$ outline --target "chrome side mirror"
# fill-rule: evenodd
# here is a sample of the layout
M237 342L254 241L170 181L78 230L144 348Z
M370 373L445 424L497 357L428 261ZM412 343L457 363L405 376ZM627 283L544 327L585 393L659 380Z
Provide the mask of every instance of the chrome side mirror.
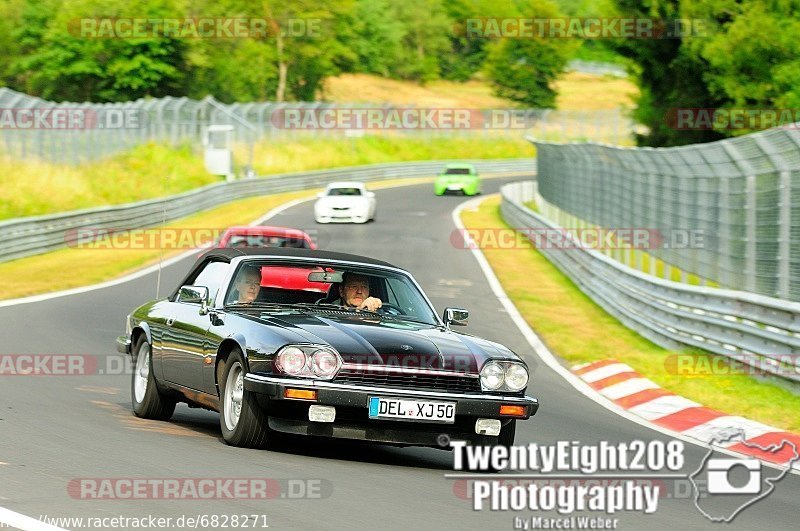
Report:
M209 313L208 299L209 295L209 291L207 287L203 286L182 286L179 291L177 302L189 304L199 304L200 306L199 315L205 315Z
M447 326L455 325L458 326L466 326L469 315L469 311L465 309L449 307L444 310L443 322Z

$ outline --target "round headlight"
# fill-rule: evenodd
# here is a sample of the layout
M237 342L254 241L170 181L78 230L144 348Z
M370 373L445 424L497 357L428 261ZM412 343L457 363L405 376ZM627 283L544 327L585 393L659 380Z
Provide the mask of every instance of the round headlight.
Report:
M505 372L505 383L508 389L512 391L518 391L522 389L527 385L529 377L527 369L521 364L514 363L508 365Z
M492 362L485 365L481 371L480 376L481 382L484 388L488 390L495 390L500 388L503 384L505 372L499 364Z
M328 350L321 349L314 352L311 359L311 364L314 374L321 377L328 377L333 375L336 371L338 367L338 359L336 355Z
M299 375L304 371L307 365L307 359L305 353L300 349L296 347L288 347L280 352L277 357L276 362L277 368L284 373L291 375Z

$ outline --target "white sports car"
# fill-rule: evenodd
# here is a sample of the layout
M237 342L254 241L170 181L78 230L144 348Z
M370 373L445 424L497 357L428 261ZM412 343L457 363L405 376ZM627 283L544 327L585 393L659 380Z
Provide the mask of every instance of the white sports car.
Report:
M317 223L345 222L364 223L374 219L376 207L375 194L367 190L363 182L336 182L328 185L325 191L320 193L314 207L315 219Z

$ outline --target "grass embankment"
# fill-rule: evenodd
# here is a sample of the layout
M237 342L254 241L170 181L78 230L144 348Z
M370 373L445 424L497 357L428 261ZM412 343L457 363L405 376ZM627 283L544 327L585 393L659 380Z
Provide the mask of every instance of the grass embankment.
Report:
M0 156L0 172L3 176L3 185L0 189L0 219L39 215L92 207L120 204L175 194L216 182L221 182L223 178L208 174L204 167L201 153L184 146L177 149L151 143L137 147L131 151L105 160L75 166L57 165L34 161L20 161ZM255 147L254 160L257 171L262 175L394 161L476 158L504 158L533 157L535 152L532 146L521 138L485 138L475 135L468 138L418 138L378 137L346 138L303 138L280 141L262 141ZM246 164L246 148L240 148L235 153L236 164Z
M219 177L208 174L204 167L202 158L186 146L176 148L162 145L146 144L114 157L97 162L78 165L54 164L32 160L17 160L4 156L0 157L0 172L3 176L3 184L0 188L0 219L47 214L91 207L132 202L145 199L175 194L218 181Z
M406 104L422 107L469 108L516 108L520 105L510 100L494 96L492 88L486 81L473 80L463 83L441 80L421 85L412 82L388 79L368 74L345 74L326 79L324 95L326 101L341 102L392 102L399 105ZM594 110L633 107L633 99L638 93L638 88L631 79L572 72L565 72L557 81L554 87L558 93L556 104L557 110Z
M494 136L486 137L469 132L469 136L405 136L366 136L354 138L337 137L332 138L308 137L294 140L262 141L256 145L253 164L258 174L264 175L292 171L300 171L390 162L453 159L493 159L531 157L535 156L535 148L521 137ZM235 152L235 159L241 164L247 160L247 146L238 146Z
M558 93L556 104L557 110L576 111L607 110L618 108L632 108L639 91L638 87L628 78L618 78L611 76L602 76L577 72L570 72L565 74L555 82L555 88Z
M746 375L685 376L671 373L666 366L668 356L675 353L655 345L626 327L595 304L566 276L522 238L523 249L486 249L484 254L504 288L529 325L534 328L551 350L570 365L612 358L625 363L668 390L709 407L800 433L800 416L792 413L800 410L800 397L776 384L760 381ZM508 228L499 213L499 197L492 197L482 202L479 210L462 212L462 220L468 228Z
M391 102L400 105L413 105L421 107L468 108L510 108L519 106L512 101L494 96L491 85L481 80L471 80L463 83L443 80L432 81L423 85L413 82L384 78L369 74L344 74L326 79L322 96L327 101L347 103L354 102L372 102L376 103Z

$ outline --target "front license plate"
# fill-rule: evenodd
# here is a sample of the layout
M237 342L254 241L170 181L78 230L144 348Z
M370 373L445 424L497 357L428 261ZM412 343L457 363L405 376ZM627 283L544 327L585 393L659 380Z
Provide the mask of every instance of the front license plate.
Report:
M453 191L462 190L462 186L460 185L449 185L447 189L451 191Z
M453 423L455 419L455 402L426 401L422 400L377 397L369 397L369 418L396 420L423 421L443 423Z

